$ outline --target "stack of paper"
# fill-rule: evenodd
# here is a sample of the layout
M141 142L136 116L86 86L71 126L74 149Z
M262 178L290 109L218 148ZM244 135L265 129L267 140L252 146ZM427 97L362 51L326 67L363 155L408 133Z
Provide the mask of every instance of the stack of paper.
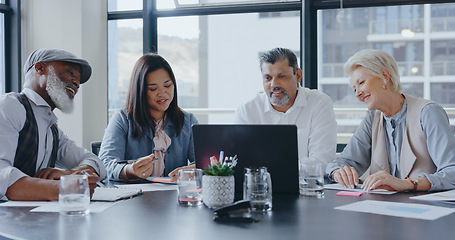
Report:
M435 193L418 196L410 197L410 199L418 200L433 201L443 201L449 203L455 204L455 190L451 190L449 191L439 192Z
M142 190L137 188L116 188L96 187L93 195L91 200L94 201L115 201L128 198L131 198L142 193Z

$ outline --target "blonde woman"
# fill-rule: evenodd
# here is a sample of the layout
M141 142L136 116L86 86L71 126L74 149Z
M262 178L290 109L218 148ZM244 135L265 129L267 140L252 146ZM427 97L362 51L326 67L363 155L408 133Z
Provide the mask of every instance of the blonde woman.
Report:
M449 123L447 115L441 106L429 100L414 97L410 95L403 94L396 62L388 53L380 50L367 49L354 54L345 64L344 69L350 77L350 83L357 98L367 106L369 110L365 118L340 156L327 165L326 171L331 179L343 185L351 188L359 183L358 177L370 167L370 174L363 184L364 190L383 189L398 191L412 190L416 191L443 190L455 188L455 139Z

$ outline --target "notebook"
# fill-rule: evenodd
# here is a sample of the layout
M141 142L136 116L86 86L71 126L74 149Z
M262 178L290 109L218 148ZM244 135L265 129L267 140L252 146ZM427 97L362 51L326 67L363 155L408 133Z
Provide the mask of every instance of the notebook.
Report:
M226 156L232 156L237 155L238 159L237 165L234 169L235 185L235 200L243 199L243 190L244 168L252 166L266 166L272 178L272 193L287 193L298 194L299 190L298 179L298 158L297 127L294 125L238 125L231 124L223 125L199 124L192 127L193 132L196 167L204 170L209 165L211 156L215 156L219 158L220 151L223 150Z

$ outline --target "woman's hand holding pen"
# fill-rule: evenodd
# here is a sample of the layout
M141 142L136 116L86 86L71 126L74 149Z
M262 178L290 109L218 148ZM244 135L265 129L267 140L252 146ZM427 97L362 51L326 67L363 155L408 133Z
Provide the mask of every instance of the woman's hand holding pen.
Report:
M155 157L154 153L149 155L138 159L132 163L127 164L124 168L122 172L125 176L122 177L126 177L126 180L131 180L139 178L144 179L152 175L154 165Z

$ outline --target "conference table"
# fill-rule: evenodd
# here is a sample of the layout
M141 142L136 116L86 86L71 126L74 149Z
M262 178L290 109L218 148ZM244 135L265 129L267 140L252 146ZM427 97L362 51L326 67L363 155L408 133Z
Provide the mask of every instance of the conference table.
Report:
M100 213L92 213L87 216L79 217L62 216L58 213L44 212L30 212L31 207L0 207L0 239L76 239L80 240L91 239L224 239L236 240L243 239L367 239L371 240L380 239L455 239L455 214L451 214L432 221L340 210L333 208L363 200L373 200L412 203L418 203L453 208L455 205L439 202L427 202L412 200L408 197L424 194L422 193L398 193L391 195L383 195L366 193L359 197L336 196L337 190L326 190L322 199L289 194L273 194L273 210L267 213L252 213L260 221L251 223L227 222L218 222L213 220L214 214L212 210L203 205L192 207L181 206L177 202L177 191L165 191L145 192L141 195L128 200L122 200L113 206Z

